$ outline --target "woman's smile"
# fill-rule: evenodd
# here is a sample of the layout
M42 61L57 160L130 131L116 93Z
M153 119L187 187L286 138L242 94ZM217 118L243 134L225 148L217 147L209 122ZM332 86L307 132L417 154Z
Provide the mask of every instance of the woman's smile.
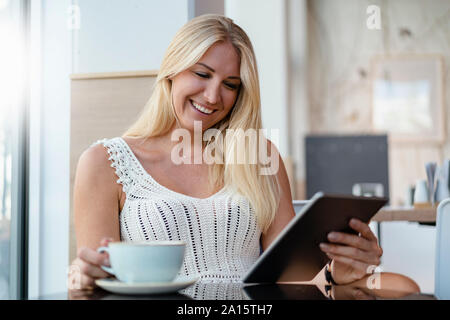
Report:
M215 112L217 110L206 107L204 105L197 103L192 100L189 100L190 103L193 108L198 112L203 115L208 116Z

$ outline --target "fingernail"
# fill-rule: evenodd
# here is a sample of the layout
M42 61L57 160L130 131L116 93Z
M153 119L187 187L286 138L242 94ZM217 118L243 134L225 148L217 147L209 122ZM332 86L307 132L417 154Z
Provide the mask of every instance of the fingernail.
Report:
M328 234L328 239L331 240L336 240L338 239L338 235L335 233L333 232Z
M329 246L328 245L324 243L320 243L319 245L321 249L325 249L325 250L329 248Z
M356 226L358 223L359 222L355 219L351 219L350 222L351 225Z
M108 266L110 266L110 262L109 258L105 258L103 261L103 265Z

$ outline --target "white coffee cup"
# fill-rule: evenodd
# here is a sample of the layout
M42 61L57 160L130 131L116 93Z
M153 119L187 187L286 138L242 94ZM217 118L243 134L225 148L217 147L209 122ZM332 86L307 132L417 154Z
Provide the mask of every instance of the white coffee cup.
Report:
M426 180L417 180L414 193L414 202L415 204L428 203L429 201L427 182Z
M144 242L110 242L107 247L98 247L97 252L108 252L111 267L102 266L102 269L115 276L119 280L126 283L147 282L169 282L174 280L183 264L186 243L182 241L148 241Z

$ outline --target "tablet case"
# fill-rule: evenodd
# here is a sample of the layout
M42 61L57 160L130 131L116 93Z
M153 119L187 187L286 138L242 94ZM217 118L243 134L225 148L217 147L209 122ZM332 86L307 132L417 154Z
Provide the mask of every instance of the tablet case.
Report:
M326 254L320 250L319 243L328 242L327 234L332 231L337 231L356 234L348 225L351 218L356 218L367 223L387 202L386 198L348 196L344 195L334 195L318 192L312 198L308 204L297 214L259 258L243 279L243 283L264 283L287 282L309 281L313 279L329 260Z

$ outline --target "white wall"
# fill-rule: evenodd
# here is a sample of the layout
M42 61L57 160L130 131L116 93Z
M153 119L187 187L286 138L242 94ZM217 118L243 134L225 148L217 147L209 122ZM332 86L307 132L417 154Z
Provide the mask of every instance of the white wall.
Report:
M31 145L30 184L31 200L30 209L29 268L29 298L66 291L69 253L69 219L70 187L69 183L70 125L70 74L75 73L121 71L158 69L164 51L178 28L186 22L188 17L188 0L161 1L157 0L135 0L129 1L109 0L106 6L103 0L81 0L77 1L65 0L34 0L32 4L33 33L34 37L33 54L31 122ZM67 24L73 13L67 11L73 3L80 7L80 30L70 30Z
M123 71L158 69L162 60L165 51L176 32L188 19L188 0L172 0L168 1L154 0L110 0L106 2L101 0L75 0L80 9L80 30L74 30L73 73L81 73Z
M400 222L383 222L381 225L381 243L383 250L383 254L381 267L382 271L398 273L405 275L416 281L423 293L433 293L435 285L434 280L435 270L436 228L432 226L420 225L418 223Z
M287 48L288 76L287 87L288 91L287 102L288 128L289 128L288 143L289 153L293 158L295 165L295 177L297 181L302 181L306 178L305 169L305 161L303 156L304 140L304 136L310 131L309 122L309 108L307 92L308 41L307 4L307 0L286 0L287 40Z
M190 11L189 12L189 19L191 19L197 16L205 14L219 14L224 15L224 0L189 0Z
M30 195L29 280L29 298L40 294L64 291L65 286L68 255L69 197L69 120L70 112L69 107L70 95L69 76L71 68L71 51L70 34L66 27L66 8L70 5L70 0L53 1L49 0L43 0L33 3L33 21L37 24L32 27L35 36L41 36L42 43L32 46L33 53L37 54L40 60L34 60L32 75L33 82L31 90L33 99L31 103L31 124ZM40 87L42 91L37 92Z
M287 97L288 93L287 84L287 68L286 29L285 16L286 4L284 0L272 1L274 0L225 0L225 15L231 18L240 26L244 29L252 42L256 56L259 74L260 84L263 127L268 129L268 137L270 140L270 129L279 129L279 143L275 142L280 152L283 157L288 155L288 142Z

